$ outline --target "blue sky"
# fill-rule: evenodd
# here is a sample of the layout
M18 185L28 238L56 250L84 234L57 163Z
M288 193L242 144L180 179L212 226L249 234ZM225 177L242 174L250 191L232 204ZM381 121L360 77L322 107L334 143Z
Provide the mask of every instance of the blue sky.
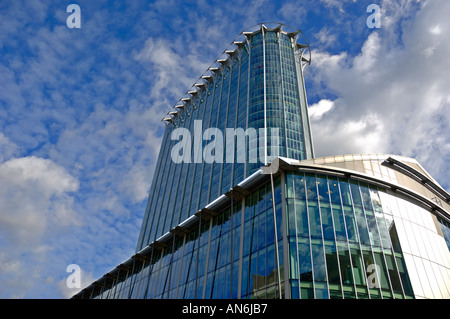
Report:
M166 113L242 31L260 22L280 22L302 30L312 49L312 63L306 79L315 149L318 156L351 153L387 153L415 157L445 189L450 190L450 175L445 164L450 161L450 58L450 22L447 17L450 7L449 0L416 1L408 0L356 1L319 0L311 1L171 1L7 1L0 2L0 298L66 298L77 292L66 287L67 265L76 263L82 269L82 283L88 285L134 253L164 126L160 120ZM381 29L370 29L367 25L367 6L374 3L381 7ZM72 3L79 4L81 11L81 28L68 28L66 7Z

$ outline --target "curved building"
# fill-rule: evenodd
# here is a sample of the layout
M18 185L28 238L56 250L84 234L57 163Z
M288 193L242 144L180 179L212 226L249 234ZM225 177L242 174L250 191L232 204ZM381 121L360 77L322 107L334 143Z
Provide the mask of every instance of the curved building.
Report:
M298 42L301 32L289 30L284 24L270 27L263 24L240 35L244 39L233 42L233 50L225 50L226 58L217 60L218 66L211 67L163 120L166 127L135 255L131 257L78 293L72 298L133 298L146 299L199 298L204 299L227 298L237 299L278 298L301 299L381 299L450 298L450 195L413 159L394 155L374 154L345 155L314 158L303 79L304 72L309 63L309 46ZM219 132L228 132L232 129L232 142ZM269 132L273 129L279 132L273 140ZM219 153L221 145L231 156ZM238 129L246 133L239 139ZM255 153L261 155L257 161L253 161Z
M310 61L309 48L300 31L280 24L271 27L261 24L240 34L166 115L163 120L166 126L160 153L158 158L142 227L137 246L138 251L192 215L207 204L277 156L287 157L300 160L313 157L313 152L303 74Z

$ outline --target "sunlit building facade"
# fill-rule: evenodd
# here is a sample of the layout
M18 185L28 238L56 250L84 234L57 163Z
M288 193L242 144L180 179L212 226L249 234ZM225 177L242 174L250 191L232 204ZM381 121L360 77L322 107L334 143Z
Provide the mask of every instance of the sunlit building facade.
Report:
M240 34L236 39L187 92L172 109L163 120L166 126L140 235L137 246L137 252L195 213L276 156L282 156L300 160L313 157L313 152L303 74L304 70L309 64L309 48L300 31L279 24L270 28L264 25L259 25ZM177 135L183 129L190 133L189 142L191 149L180 156L174 149L180 142ZM238 137L231 139L226 134L230 129L248 133L242 140ZM209 161L204 157L209 147L222 153L216 155L213 161ZM208 132L220 133L209 136Z
M233 50L225 50L226 59L220 58L164 119L166 129L135 254L77 294L73 298L199 299L256 299L260 298L315 299L383 299L450 298L450 196L414 159L392 155L372 154L347 155L314 158L303 79L309 62L307 41L298 42L300 32L281 25L259 25L254 29L243 32L233 44ZM215 127L222 131L228 128L252 128L263 133L246 139L244 160L239 162L237 150L229 162L205 162L201 151L212 141L206 140L191 149L189 161L183 153L174 158L173 148L181 141L173 138L172 132L179 128L185 128L194 135L200 119L204 128ZM276 142L270 139L268 132L277 127L280 131ZM256 163L250 160L255 153L261 155Z

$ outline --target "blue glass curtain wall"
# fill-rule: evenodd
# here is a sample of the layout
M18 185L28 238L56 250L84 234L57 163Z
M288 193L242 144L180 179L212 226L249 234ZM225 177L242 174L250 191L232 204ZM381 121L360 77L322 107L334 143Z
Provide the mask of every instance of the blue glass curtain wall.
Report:
M380 190L368 184L331 176L305 173L288 173L286 177L286 197L287 203L290 273L292 298L357 298L361 299L372 298L413 298L413 294L408 276L405 269L401 248L392 244L395 240L395 226L389 212L383 211L378 194Z
M95 285L93 289L87 289L83 298L236 298L349 299L411 299L416 295L405 262L411 252L401 245L409 244L399 240L402 234L398 216L418 212L424 214L431 213L425 210L411 210L416 204L377 186L354 180L325 174L287 171L274 178L273 189L270 177L244 197L237 195L233 199L233 205L205 215L187 228L175 229L173 236L161 243L157 242L143 255L133 257L131 263L119 266ZM440 228L444 239L448 231L448 221L436 216L436 223L423 226Z
M312 144L309 135L309 122L304 120L307 109L303 88L303 79L295 51L295 36L283 32L262 30L248 37L244 44L238 47L235 51L198 92L192 96L183 108L179 110L172 124L167 125L156 167L136 251L140 250L195 213L210 202L253 173L274 156L289 156L295 159L311 158L312 154L305 148L305 144ZM197 156L201 157L207 145L229 149L227 144L219 144L217 136L213 135L210 140L204 139L192 147L188 162L174 163L172 149L180 140L173 140L171 135L177 128L186 128L193 139L195 123L202 123L202 133L209 128L217 128L225 136L226 128L241 129L248 133L250 128L256 131L256 138L248 134L244 142L235 137L232 159L226 157L217 159L211 163L204 160L196 161ZM240 154L241 149L245 149L245 154ZM245 143L244 147L238 143Z
M270 182L260 186L244 199L236 200L232 208L228 207L210 220L199 219L199 225L186 234L175 234L170 243L154 248L149 256L142 256L134 259L132 266L118 267L118 273L111 283L105 283L101 290L95 292L95 298L131 298L146 299L169 298L187 299L194 298L280 298L280 290L284 297L284 283L282 215L281 177L274 180L273 192ZM277 229L278 245L275 245L275 229ZM276 246L278 246L278 264L277 261Z

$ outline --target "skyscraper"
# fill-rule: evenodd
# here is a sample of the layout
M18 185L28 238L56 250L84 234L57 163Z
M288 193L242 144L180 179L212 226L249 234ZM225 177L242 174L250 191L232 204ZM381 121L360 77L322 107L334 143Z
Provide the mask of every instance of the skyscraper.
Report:
M302 69L309 63L309 47L299 31L278 25L273 29L260 24L255 30L243 32L201 77L179 101L163 120L167 124L157 163L147 208L137 246L138 251L174 227L254 172L276 155L301 160L313 157L313 152ZM174 147L185 142L184 154L174 153ZM180 142L177 135L185 132L189 133ZM206 158L209 148L213 149L215 154Z
M135 255L79 293L76 298L326 298L450 298L450 195L413 159L388 155L348 155L314 158L303 75L310 63L309 47L301 32L281 24L273 26L261 24L241 33L237 38L168 113L163 120L166 126Z

